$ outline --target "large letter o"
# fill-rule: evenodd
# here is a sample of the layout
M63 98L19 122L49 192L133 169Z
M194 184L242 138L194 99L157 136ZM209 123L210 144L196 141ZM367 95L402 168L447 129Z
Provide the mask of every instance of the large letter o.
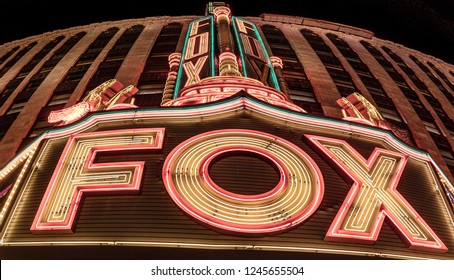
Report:
M295 145L274 135L252 130L217 130L195 136L178 145L169 155L164 163L163 172L164 183L169 194L176 204L189 215L204 223L219 229L237 233L259 234L279 232L290 229L307 219L318 207L323 197L324 185L320 170L313 160L303 151ZM210 178L208 171L209 164L217 157L225 153L241 151L258 154L268 159L270 163L275 165L280 174L280 181L273 189L265 193L256 195L242 195L229 192L216 185Z

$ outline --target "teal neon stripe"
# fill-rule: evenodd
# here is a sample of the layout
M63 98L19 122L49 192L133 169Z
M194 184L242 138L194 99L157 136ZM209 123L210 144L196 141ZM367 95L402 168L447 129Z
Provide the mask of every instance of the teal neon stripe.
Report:
M274 88L280 91L281 90L279 84L277 80L277 77L271 62L270 57L266 49L265 45L261 36L258 31L255 24L251 23L253 25L255 34L260 43L265 54L267 58L267 62L270 69L271 77L272 80L274 84Z
M206 16L193 21L189 24L188 30L186 36L182 54L182 59L181 59L178 71L175 89L174 88L174 93L173 97L175 100L178 96L178 93L180 89L181 84L181 80L183 68L182 66L185 61L184 60L185 55L187 51L187 46L189 38L190 31L194 22L196 22L204 20L208 18L210 19L211 25L211 50L209 50L210 55L211 59L211 76L215 76L216 72L215 74L214 52L214 23L213 16Z
M211 49L209 50L210 54L211 64L211 76L216 76L215 57L214 59L215 49L215 38L214 33L215 35L214 24L214 16L210 16L211 26L211 32L210 37L211 35Z
M173 97L175 100L178 96L178 93L180 88L182 72L183 67L182 67L184 60L185 55L186 53L187 45L189 37L190 31L192 27L194 21L189 24L189 25L185 40L184 46L183 49L182 56L179 67L177 76L176 85L174 89L174 93Z
M258 41L259 41L267 60L267 64L270 69L271 78L273 85L275 89L280 91L281 90L278 82L276 74L270 60L269 54L266 49L262 37L261 37L255 24L239 17L238 18L239 19L252 25L253 26L255 35ZM236 40L239 47L241 59L243 64L244 76L248 76L246 72L245 63L244 47L239 38L238 32L235 20L234 28ZM236 19L237 17L232 17L232 19Z
M236 21L236 17L234 16L232 16L233 25L234 29L235 37L239 51L242 64L243 75L248 78L248 74L245 66L246 66L243 44L241 42L239 37L239 33L237 29Z

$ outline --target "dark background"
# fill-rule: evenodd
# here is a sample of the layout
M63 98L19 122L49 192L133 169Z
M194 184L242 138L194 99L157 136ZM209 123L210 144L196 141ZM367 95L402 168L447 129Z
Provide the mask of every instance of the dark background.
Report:
M389 40L434 56L454 65L454 0L313 0L235 1L226 1L235 16L259 16L263 13L294 15L336 22L373 31L378 38ZM186 15L204 15L206 4L210 1L189 0L184 2L176 1L156 1L150 0L146 2L132 1L89 1L85 0L52 2L48 1L2 0L0 4L1 15L0 20L0 44L50 31L99 22L167 15L171 16Z

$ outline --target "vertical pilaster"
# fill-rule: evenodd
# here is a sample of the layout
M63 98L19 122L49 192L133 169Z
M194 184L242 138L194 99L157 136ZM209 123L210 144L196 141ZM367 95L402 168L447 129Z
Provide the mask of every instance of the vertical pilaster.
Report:
M219 59L219 76L243 76L240 72L236 56L234 53L234 45L232 36L230 32L230 20L231 12L229 8L224 6L214 8L214 12L218 34L218 44L220 52Z
M181 53L173 53L169 55L169 70L163 93L161 104L162 105L171 100L172 100L174 92L177 75L178 70L181 59Z
M270 59L274 70L276 74L277 79L280 89L289 99L290 101L290 90L286 82L282 73L283 66L283 62L282 61L279 57L275 56L271 56Z

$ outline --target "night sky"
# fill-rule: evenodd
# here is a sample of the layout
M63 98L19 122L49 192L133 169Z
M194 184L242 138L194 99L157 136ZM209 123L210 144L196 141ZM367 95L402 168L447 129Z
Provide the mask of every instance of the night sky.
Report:
M226 1L230 6L234 15L239 16L258 16L263 13L294 15L336 22L366 29L375 33L376 37L392 41L444 60L454 65L454 0L298 0L252 1L241 1ZM89 1L85 0L56 2L46 1L2 0L0 4L1 16L0 44L53 30L62 29L99 22L167 15L171 16L186 15L204 15L205 5L210 1L189 0L182 3L178 1L126 1L122 2L108 1Z

